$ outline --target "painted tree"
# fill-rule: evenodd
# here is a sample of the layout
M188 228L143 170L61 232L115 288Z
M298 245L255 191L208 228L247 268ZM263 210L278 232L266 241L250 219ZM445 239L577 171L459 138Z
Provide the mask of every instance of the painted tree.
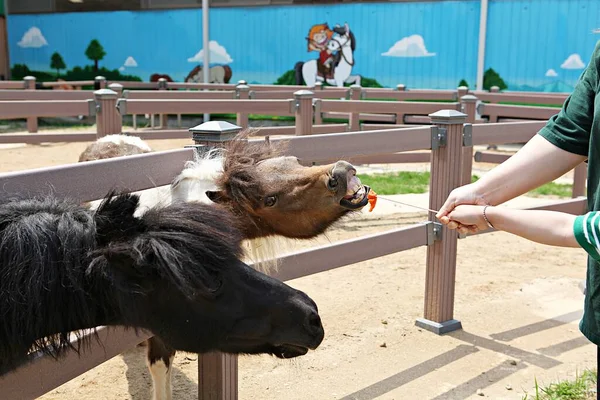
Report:
M484 72L483 83L483 88L488 91L493 86L498 86L500 90L503 90L509 88L505 82L496 71L490 68Z
M98 61L103 59L106 53L101 45L97 39L93 39L88 46L85 52L86 57L94 62L94 68L96 72L98 69Z
M458 85L459 87L464 86L468 88L469 86L466 80L465 79L461 79Z
M60 74L60 70L62 69L66 69L66 65L62 57L58 52L54 52L51 57L50 67L51 69L55 69L57 72L57 78Z

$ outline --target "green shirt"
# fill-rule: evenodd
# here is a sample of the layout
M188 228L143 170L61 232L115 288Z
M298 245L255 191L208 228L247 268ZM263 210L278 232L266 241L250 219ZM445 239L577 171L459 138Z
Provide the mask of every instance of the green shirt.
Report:
M588 65L582 74L572 93L567 99L559 113L551 118L539 134L558 147L566 151L588 157L588 183L587 188L588 208L591 212L600 210L600 96L599 88L600 54L600 42L598 42ZM581 331L590 341L600 346L600 262L591 255L588 260L586 291L584 303L584 314L579 326Z
M600 212L596 211L593 211L586 214L576 217L573 228L575 237L580 246L596 261L600 261Z

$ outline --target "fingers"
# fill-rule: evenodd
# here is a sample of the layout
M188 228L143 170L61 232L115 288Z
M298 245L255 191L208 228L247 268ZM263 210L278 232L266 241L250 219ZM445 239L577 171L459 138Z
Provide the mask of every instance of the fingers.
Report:
M453 210L455 206L455 202L454 195L453 197L451 193L450 195L440 209L436 215L436 217L440 220L444 217L446 217L448 213L452 211L452 208Z

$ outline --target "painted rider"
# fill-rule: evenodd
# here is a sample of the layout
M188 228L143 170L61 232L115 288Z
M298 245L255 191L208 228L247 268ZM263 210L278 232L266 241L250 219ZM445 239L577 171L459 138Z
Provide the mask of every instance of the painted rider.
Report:
M308 37L306 38L308 42L308 51L319 51L319 57L317 61L317 67L319 74L326 79L333 78L333 68L332 63L334 62L334 58L331 52L328 48L328 44L333 35L334 31L329 28L327 23L313 25L309 31Z

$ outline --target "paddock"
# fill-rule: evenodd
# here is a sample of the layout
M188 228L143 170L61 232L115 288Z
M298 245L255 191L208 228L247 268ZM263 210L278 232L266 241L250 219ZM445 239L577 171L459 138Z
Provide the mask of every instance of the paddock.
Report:
M363 261L359 250L345 258L350 265L287 281L293 286L306 291L318 302L326 330L326 340L319 349L300 359L286 362L265 357L239 357L239 398L299 399L310 398L354 399L433 398L478 398L478 389L489 398L522 398L525 390L531 392L534 380L548 381L573 375L575 371L593 366L595 359L593 349L576 329L584 299L578 284L585 277L585 254L575 249L559 249L538 245L501 233L488 233L459 240L453 316L461 321L463 329L439 336L415 326L415 320L423 317L424 288L427 245L418 241L417 247ZM140 348L130 349L41 397L45 399L146 398L151 388ZM387 206L381 198L374 213L363 213L346 221L319 240L298 244L298 252L319 245L326 246L370 234L378 234L398 228L415 229L416 224L427 220L428 214ZM60 165L76 161L78 146L84 147L89 141L66 144L59 143L0 149L1 171L15 170L13 162L19 162L19 169ZM174 397L184 399L198 398L198 356L180 353L175 362ZM155 150L180 150L189 139L150 141ZM519 207L537 207L557 200L521 198L511 203ZM489 140L491 136L473 126L474 138L486 136L474 144L503 143L502 139ZM411 150L426 149L428 140L412 139ZM405 201L427 206L427 198L406 195ZM405 132L424 134L432 128L415 126ZM527 141L527 134L513 135L509 141ZM383 239L403 248L399 237ZM473 168L489 169L489 165L479 164L476 157ZM570 202L578 210L580 199ZM352 151L348 146L345 153L355 157ZM397 131L398 138L409 137Z

